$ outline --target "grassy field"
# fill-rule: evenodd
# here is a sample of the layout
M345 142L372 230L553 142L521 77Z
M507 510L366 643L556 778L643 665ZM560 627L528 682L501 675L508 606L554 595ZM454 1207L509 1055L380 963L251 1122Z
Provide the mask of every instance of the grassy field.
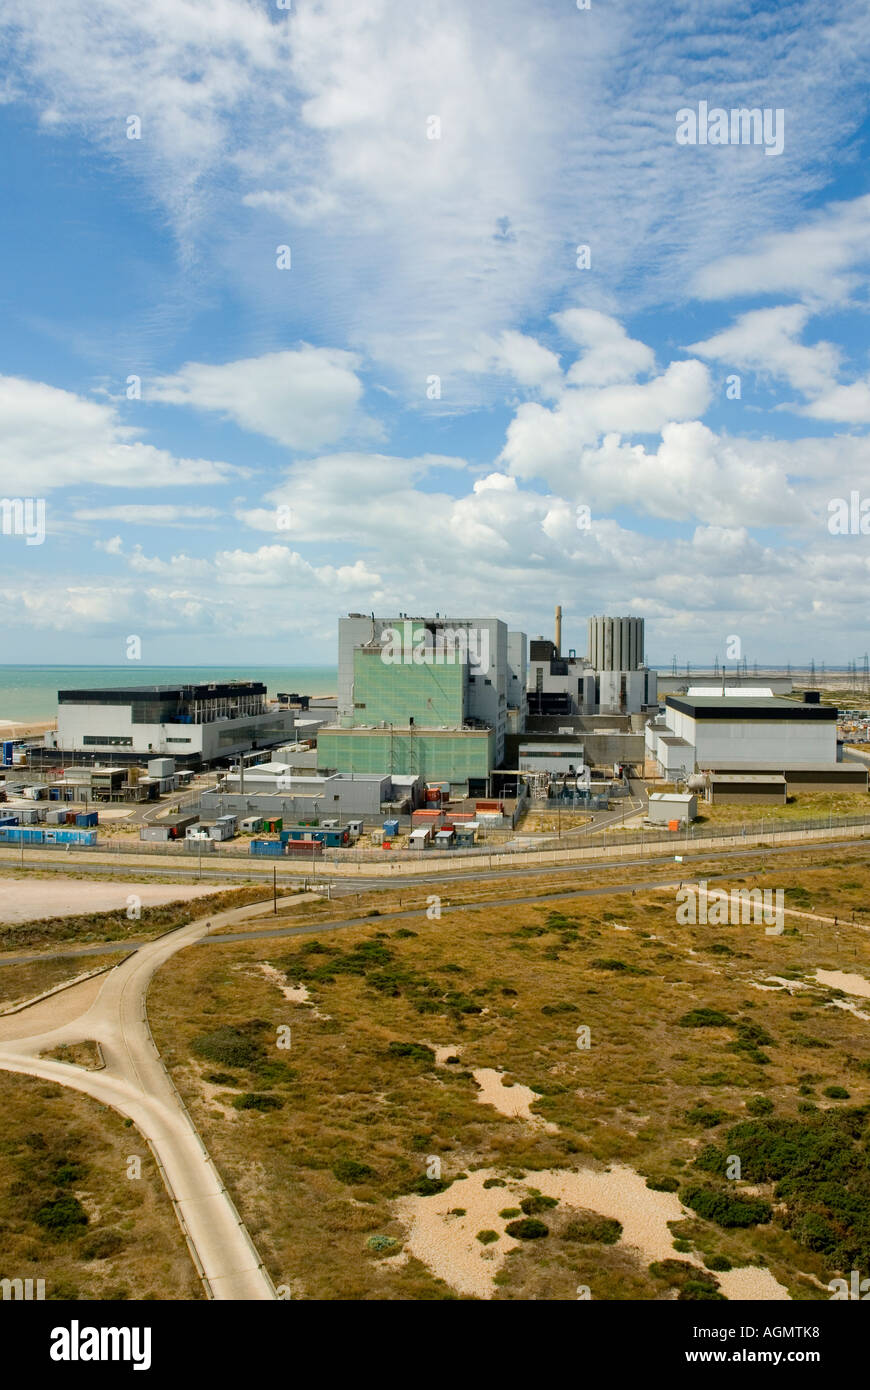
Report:
M301 1298L420 1299L461 1297L448 1274L409 1252L406 1201L446 1201L442 1241L469 1204L475 1173L485 1169L506 1185L504 1212L543 1211L544 1237L519 1241L493 1263L492 1297L575 1299L578 1284L589 1285L594 1299L716 1297L716 1268L765 1269L798 1300L827 1297L826 1282L851 1261L870 1262L870 1031L854 1012L863 1002L815 981L816 970L842 970L870 978L870 934L789 918L783 936L766 936L763 926L694 927L676 922L674 889L534 904L535 879L526 878L517 905L468 911L371 924L292 940L201 945L188 949L157 974L148 1002L157 1043L276 1280ZM691 1214L673 1223L670 1259L641 1260L593 1213L535 1195L553 1176L626 1165L666 1193L678 1190ZM741 873L733 884L785 888L787 907L834 906L842 917L870 902L866 853L850 850ZM499 1069L502 1083L533 1088L532 1121L509 1117L479 1100L478 1069ZM487 1259L507 1245L507 1214L477 1234ZM722 1165L735 1152L745 1165L740 1183L727 1180ZM592 1030L588 1051L578 1048L578 1027ZM426 1178L432 1157L441 1161L441 1181ZM377 900L383 915L398 896L384 893Z
M745 823L755 825L762 819L766 822L814 819L843 816L870 816L870 796L865 792L808 792L789 797L785 805L744 805L698 802L698 817L693 825Z
M0 957L0 1010L33 998L61 984L71 981L82 974L109 965L114 966L123 959L123 954L115 953L72 957L47 957L41 960L12 965L3 964Z
M0 1105L4 1117L0 1141L0 1278L44 1279L46 1300L100 1299L197 1299L203 1295L168 1197L146 1143L128 1121L90 1098L41 1080L0 1072ZM141 1177L132 1177L131 1157L141 1160Z

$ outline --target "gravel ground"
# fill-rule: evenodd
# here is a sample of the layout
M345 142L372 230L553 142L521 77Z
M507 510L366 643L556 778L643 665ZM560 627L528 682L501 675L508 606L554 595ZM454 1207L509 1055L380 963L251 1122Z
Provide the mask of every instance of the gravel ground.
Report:
M174 901L184 901L228 889L226 884L178 885L174 884L94 882L63 879L32 880L0 878L0 922L12 924L48 918L108 911L126 907L129 895L138 895L143 906L155 906Z

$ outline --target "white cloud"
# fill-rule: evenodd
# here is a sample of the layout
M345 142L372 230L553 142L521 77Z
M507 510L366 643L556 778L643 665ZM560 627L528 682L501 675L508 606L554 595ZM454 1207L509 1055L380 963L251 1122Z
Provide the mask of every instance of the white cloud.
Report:
M689 351L773 378L784 380L808 399L806 404L795 407L797 412L816 419L857 424L870 423L870 379L844 383L837 380L843 355L833 343L822 341L808 346L797 341L810 317L810 309L803 305L788 305L745 313L728 329L703 342L693 344Z
M7 494L31 496L71 484L144 488L215 485L240 472L226 464L203 459L178 458L136 438L141 431L122 425L115 408L39 382L6 376L0 378L0 491Z
M778 281L824 289L827 277L837 280L861 233L843 230L844 255L825 253L825 228L790 256L791 268L764 242L765 266L733 265L749 219L763 237L792 222L835 147L848 141L864 110L842 68L841 53L852 53L855 82L868 48L864 5L805 8L790 44L762 11L716 28L715 92L707 53L688 25L622 0L586 12L517 0L442 0L436 16L405 1L298 0L288 12L242 0L163 0L132 7L124 0L67 0L60 12L22 0L8 0L3 14L17 85L60 132L81 131L165 208L188 257L205 278L227 276L275 325L285 322L288 292L297 322L329 323L331 341L363 346L421 392L428 373L441 374L454 409L480 397L481 382L468 383L459 366L484 334L495 338L548 312L560 295L578 293L606 309L620 286L630 285L635 305L678 294L704 265L703 293L727 292L746 275L763 291ZM775 102L788 110L787 150L781 160L756 160L757 150L676 147L674 113L697 96L728 106L744 104L747 92L769 90L775 72ZM278 291L273 247L287 239L299 254ZM574 246L591 245L594 274L576 270ZM127 141L124 125L130 112L143 117L142 141ZM426 139L431 115L441 118L441 139Z
M604 386L636 379L638 375L653 372L655 365L655 354L645 343L629 338L622 325L614 318L595 310L574 308L552 316L562 334L584 349L582 356L573 364L567 374L568 384L576 386Z
M348 352L303 345L299 348L219 365L189 362L173 375L156 379L149 387L149 396L156 400L217 412L246 430L259 433L295 450L309 451L340 440L353 430L359 437L380 438L382 430L358 411L363 389L356 372L361 363L357 355Z
M804 224L788 232L777 231L759 238L750 250L725 255L712 261L697 272L693 284L694 291L701 299L719 299L748 295L799 294L814 302L828 304L845 302L866 279L857 269L870 261L870 194L849 202L833 204L806 217Z
M208 506L203 507L161 504L131 504L126 505L91 508L79 508L73 512L74 519L87 522L102 521L114 521L135 525L153 525L166 526L189 525L193 522L215 519L221 515L218 509Z
M808 347L797 341L810 317L810 310L802 305L784 305L745 313L729 328L704 341L693 344L687 350L701 356L782 380L803 393L813 393L830 385L839 368L840 352L829 342L820 342Z
M557 394L562 385L562 375L558 356L532 337L512 330L504 330L498 338L482 335L474 352L468 355L463 364L471 372L505 374L521 386L536 390L546 396Z
M541 477L556 486L572 491L571 480L575 475L580 451L597 443L601 436L615 431L626 435L660 433L668 423L702 416L710 401L711 389L708 371L699 361L672 362L662 375L644 383L633 383L566 390L552 410L531 402L520 406L508 428L505 445L500 457L510 473L523 478Z

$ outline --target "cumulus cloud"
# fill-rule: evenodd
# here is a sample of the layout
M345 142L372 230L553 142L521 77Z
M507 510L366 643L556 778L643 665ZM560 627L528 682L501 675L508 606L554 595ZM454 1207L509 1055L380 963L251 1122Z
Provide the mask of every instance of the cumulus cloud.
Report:
M801 225L789 231L776 231L759 238L750 249L715 258L697 271L692 289L701 299L724 299L745 295L798 294L817 304L834 304L846 302L867 277L859 270L870 262L870 194L848 202L834 203L805 217Z
M352 429L359 437L379 438L383 430L359 411L363 388L357 373L360 357L349 352L303 345L297 349L217 365L189 362L173 375L158 378L149 385L149 396L156 400L218 413L246 430L259 433L295 450L308 451L342 440Z
M145 488L209 485L222 483L240 471L228 465L204 459L178 458L136 438L142 432L122 424L114 406L90 400L40 382L3 375L0 379L0 491L28 496L71 484Z

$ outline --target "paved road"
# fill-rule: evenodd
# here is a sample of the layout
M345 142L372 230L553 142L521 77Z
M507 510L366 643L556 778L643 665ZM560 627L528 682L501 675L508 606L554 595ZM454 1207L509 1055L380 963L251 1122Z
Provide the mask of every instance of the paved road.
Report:
M151 1038L145 1014L145 996L153 973L176 951L199 940L208 930L205 918L142 946L132 957L108 973L93 1003L94 981L82 982L59 996L67 1019L78 994L83 1010L73 1021L52 1027L52 998L14 1015L0 1018L0 1068L41 1077L81 1090L131 1118L152 1147L161 1168L179 1220L212 1296L217 1299L258 1300L276 1298L272 1282L211 1158L170 1081ZM63 1042L70 1043L89 1039L100 1042L106 1064L104 1071L91 1072L38 1056ZM226 925L263 910L260 904L211 916L211 926Z

